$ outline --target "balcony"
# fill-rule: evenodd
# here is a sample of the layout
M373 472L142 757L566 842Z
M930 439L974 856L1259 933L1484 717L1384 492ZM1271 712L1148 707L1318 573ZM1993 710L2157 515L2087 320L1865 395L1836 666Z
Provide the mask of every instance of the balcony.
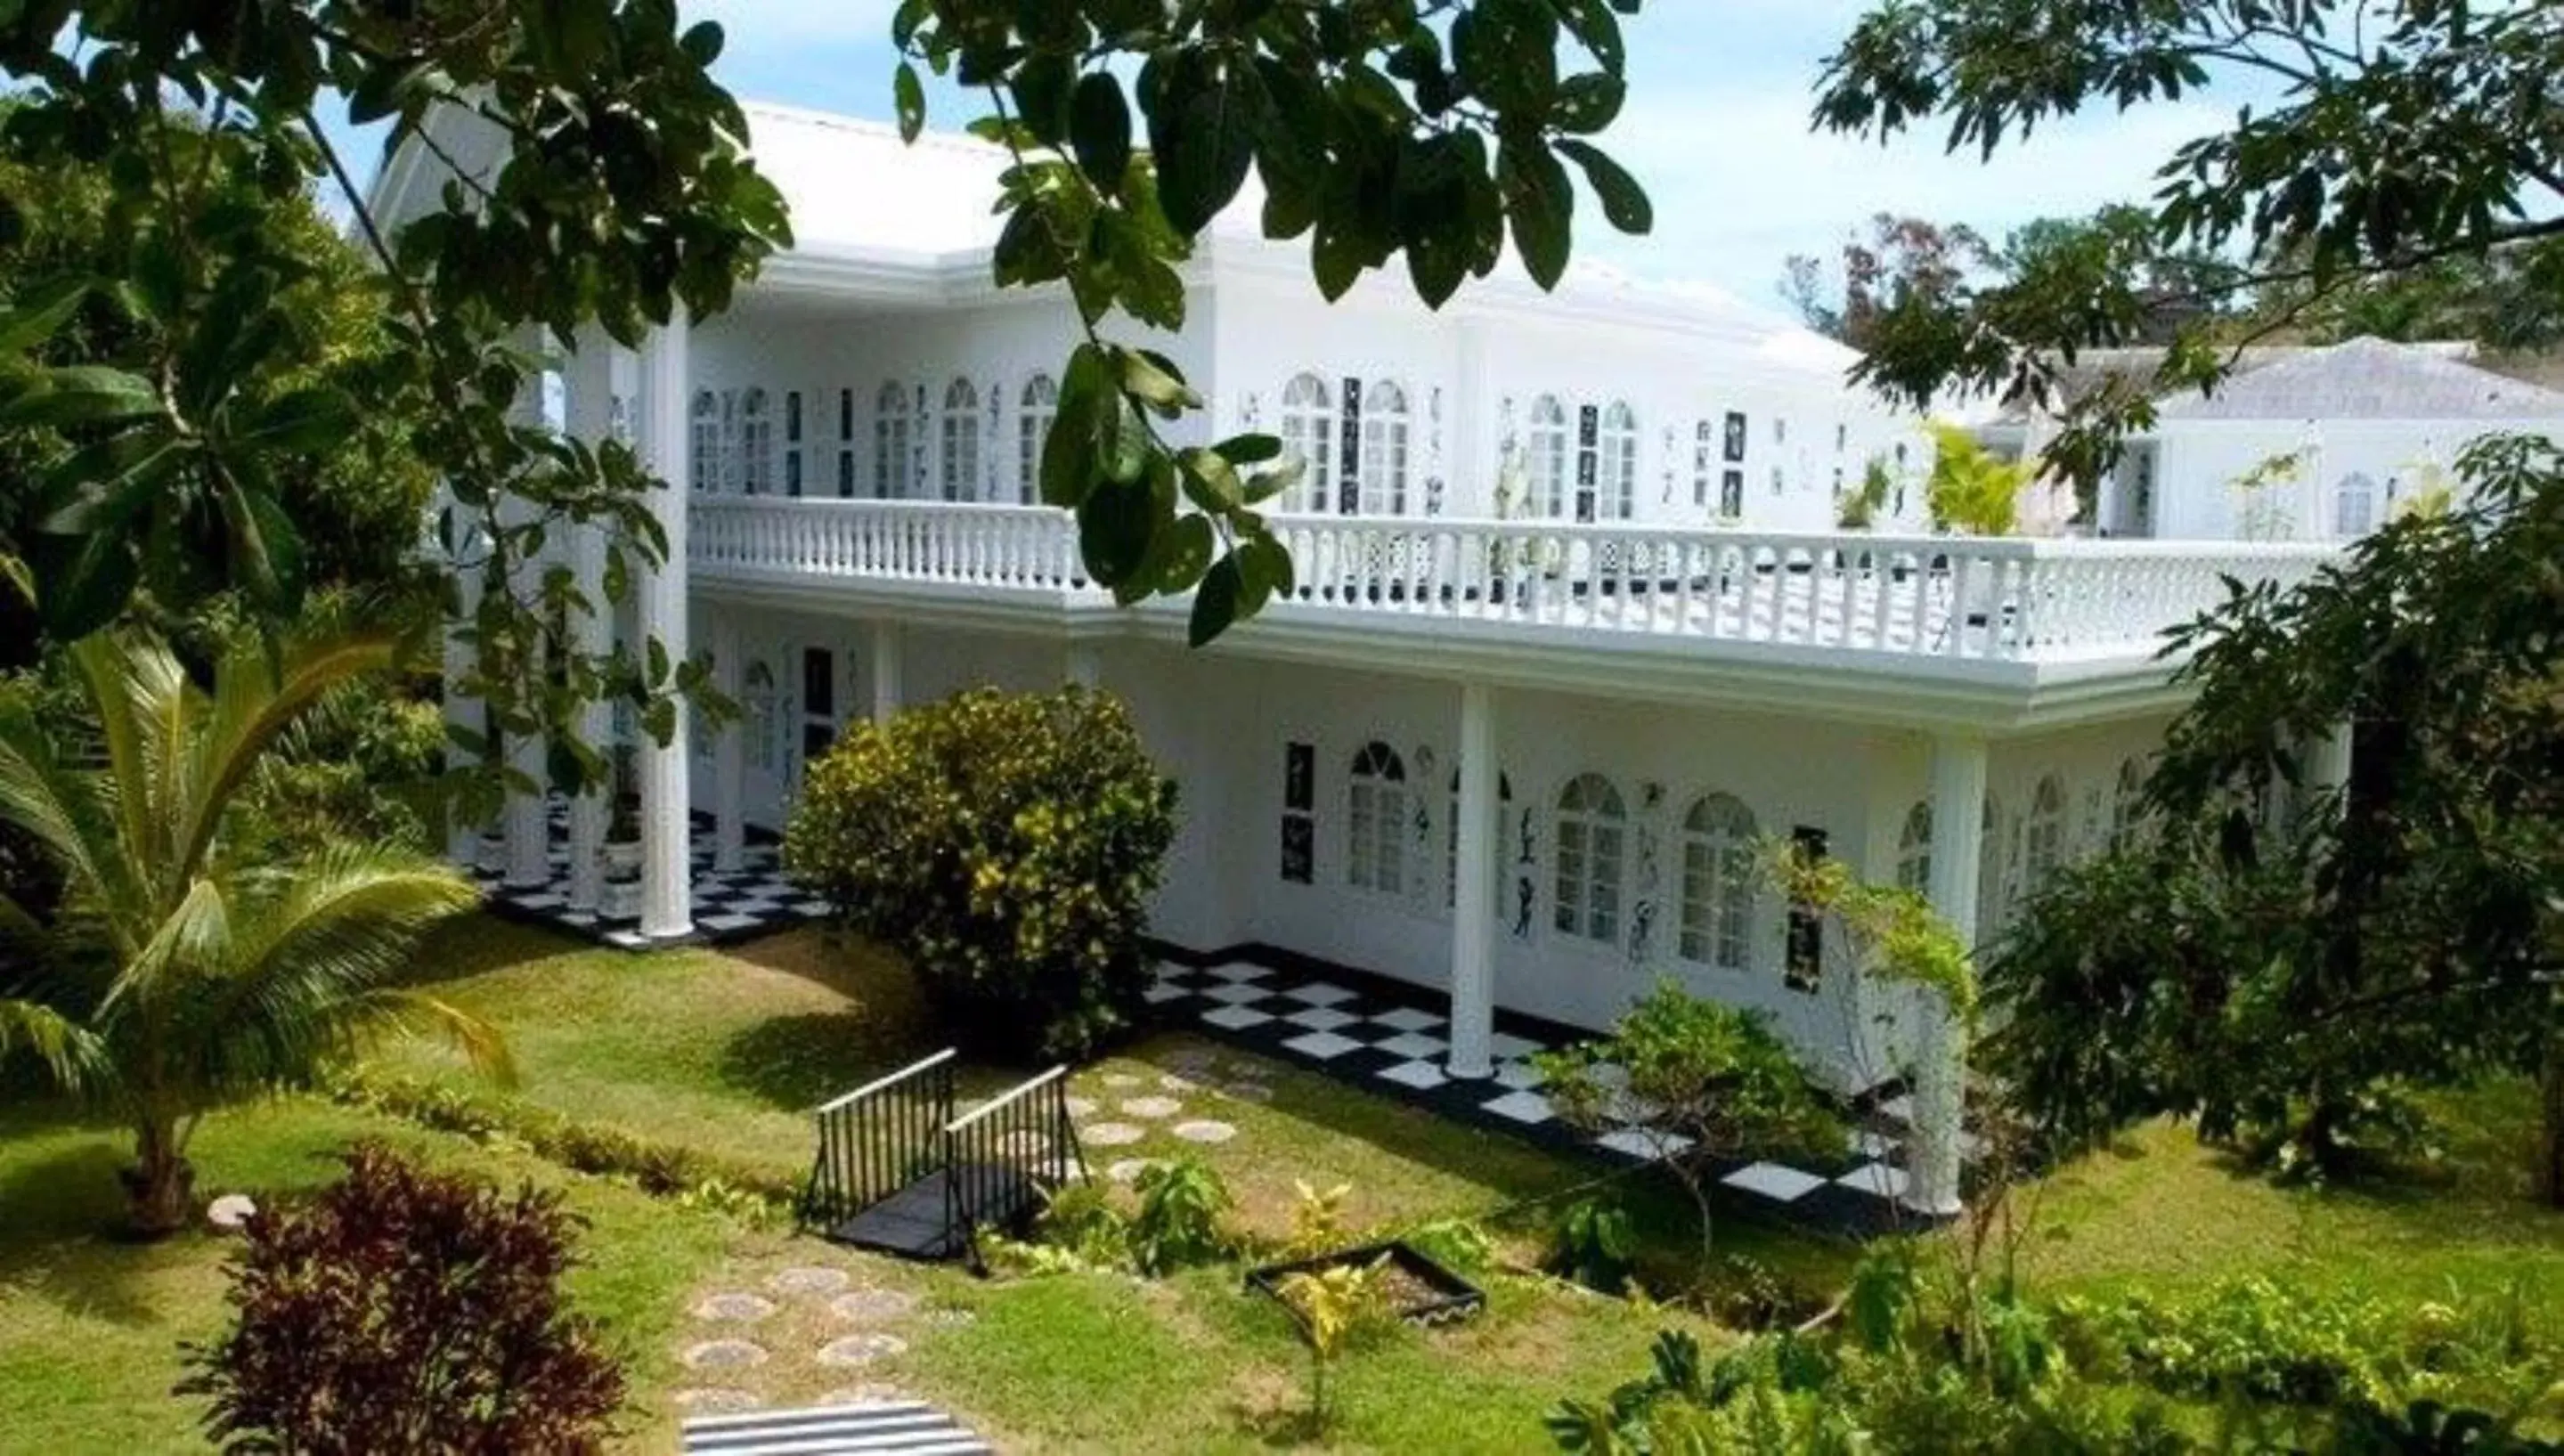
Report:
M1695 658L1725 657L2008 681L2005 665L2089 670L2153 667L2165 631L2225 599L2227 578L2297 583L2338 555L2331 545L1770 533L1645 525L1579 525L1551 521L1273 517L1273 527L1296 563L1295 588L1269 605L1262 621L1403 640L1504 641ZM688 559L696 580L784 590L1080 616L1121 611L1083 573L1072 519L1049 508L721 497L694 501ZM1135 615L1172 624L1178 616L1162 603Z

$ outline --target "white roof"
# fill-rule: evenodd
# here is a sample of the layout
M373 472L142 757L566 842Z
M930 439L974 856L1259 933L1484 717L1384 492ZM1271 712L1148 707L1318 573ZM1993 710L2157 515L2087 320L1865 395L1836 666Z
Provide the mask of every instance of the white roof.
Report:
M2250 370L2222 384L2213 396L2184 393L2161 401L2158 414L2166 419L2231 420L2277 419L2518 419L2564 416L2564 394L2473 366L2440 349L2396 343L2364 336L2328 347L2306 350Z

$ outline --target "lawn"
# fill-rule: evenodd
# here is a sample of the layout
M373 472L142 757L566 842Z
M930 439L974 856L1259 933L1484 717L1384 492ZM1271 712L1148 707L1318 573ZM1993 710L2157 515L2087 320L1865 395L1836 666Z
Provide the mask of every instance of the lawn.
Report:
M1285 1319L1221 1269L1146 1284L1104 1274L978 1281L957 1270L896 1265L562 1170L536 1158L308 1098L241 1109L209 1121L196 1145L203 1191L291 1192L329 1175L328 1153L358 1136L385 1136L443 1161L561 1186L591 1225L573 1295L628 1353L637 1399L631 1450L666 1450L680 1390L722 1385L788 1402L883 1381L946 1403L1016 1451L1185 1452L1256 1449L1296 1436L1306 1358ZM579 947L534 931L473 918L431 942L419 959L436 991L505 1028L523 1076L503 1097L716 1154L780 1178L798 1175L809 1158L807 1108L936 1045L912 984L890 958L804 931L737 951L685 950L642 956ZM2424 1173L2354 1190L2280 1189L2163 1126L2062 1169L2018 1199L2034 1223L2024 1258L2042 1289L2158 1288L2249 1270L2425 1298L2524 1281L2532 1310L2564 1306L2564 1218L2530 1205L2517 1181L2532 1130L2524 1100L2498 1087L2444 1106L2454 1131L2446 1157ZM0 1113L0 1426L13 1446L62 1453L184 1450L194 1412L165 1394L178 1372L177 1346L220 1322L222 1241L208 1234L141 1249L108 1241L119 1139L51 1110ZM1286 1226L1297 1184L1348 1184L1357 1227L1456 1216L1490 1221L1515 1262L1531 1258L1550 1210L1597 1177L1598 1168L1181 1035L1158 1035L1076 1073L1087 1129L1117 1121L1139 1130L1135 1142L1087 1148L1093 1166L1195 1150L1225 1174L1250 1228L1273 1235ZM1344 1369L1334 1446L1349 1450L1542 1450L1539 1413L1561 1393L1598 1393L1639 1368L1657 1328L1680 1319L1715 1345L1724 1333L1698 1322L1527 1278L1500 1277L1484 1317L1458 1329L1394 1333ZM776 1290L775 1276L816 1266L901 1307L898 1348L855 1374L811 1357L848 1328L825 1302L776 1297L777 1313L748 1331L720 1330L691 1312L708 1294ZM1717 1241L1814 1290L1837 1286L1853 1250L1731 1217ZM1664 1268L1696 1247L1678 1197L1627 1187ZM695 1341L749 1333L772 1356L748 1371L687 1371L677 1355ZM373 1072L474 1084L443 1050L407 1043L377 1053ZM1224 1122L1235 1136L1200 1147L1173 1134L1184 1121ZM972 1093L1017 1074L973 1069Z

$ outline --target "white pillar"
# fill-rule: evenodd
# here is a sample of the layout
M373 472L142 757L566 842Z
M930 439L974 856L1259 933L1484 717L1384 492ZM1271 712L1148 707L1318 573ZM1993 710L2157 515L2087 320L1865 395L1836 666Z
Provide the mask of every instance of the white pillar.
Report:
M885 724L898 713L902 704L901 668L901 645L898 623L888 620L873 622L871 629L871 647L873 694L872 718L876 725Z
M657 641L673 664L687 657L687 492L690 479L689 363L690 323L681 308L668 323L651 334L640 358L641 442L645 462L661 484L649 494L652 510L666 536L666 556L642 574L640 622L643 638ZM691 813L688 742L690 713L680 710L665 744L645 736L640 744L640 811L643 833L640 935L655 938L681 937L691 932ZM635 645L646 656L647 643Z
M736 715L720 729L716 744L716 831L715 872L726 875L737 874L744 868L745 727ZM738 624L729 610L717 611L713 621L713 672L719 692L736 705L744 692L743 648Z
M1101 672L1100 658L1096 648L1083 644L1073 644L1067 649L1065 665L1065 679L1070 684L1091 690L1100 686Z
M2310 738L2301 746L2300 785L2301 815L2317 802L2347 792L2352 767L2353 726L2345 721L2335 726L2328 731Z
M568 905L572 911L595 913L603 902L603 845L612 809L608 797L613 791L611 706L601 700L579 706L576 732L580 742L605 760L601 781L588 784L570 803ZM620 350L601 334L590 331L566 366L566 424L571 437L593 448L613 436L613 398ZM613 651L614 607L603 591L607 542L602 525L580 524L569 527L569 552L574 588L589 608L572 616L571 631L577 652L599 659Z
M1498 786L1500 773L1493 689L1473 681L1462 688L1458 758L1459 786L1451 950L1449 1075L1455 1078L1483 1078L1492 1074L1491 1045L1494 1007L1493 966L1496 847L1500 835Z
M1964 1130L1965 1031L1944 996L1926 989L1917 998L1916 1032L1913 1044L1913 1137L1907 1149L1909 1181L1904 1200L1910 1207L1940 1217L1961 1212L1962 1134ZM1934 909L1963 936L1972 935L1977 919L1988 769L1988 750L1981 739L1945 734L1934 741L1931 771L1932 836L1929 894Z
M507 853L505 883L513 888L542 887L550 877L547 746L541 731L508 733L505 751L511 779L503 822ZM535 603L546 558L536 552L518 560L509 588L513 595L530 604ZM534 508L510 500L501 506L512 523L531 520Z
M476 664L476 649L463 633L475 621L480 595L480 578L474 561L476 532L471 516L448 501L448 525L452 538L447 560L454 577L458 610L444 638L444 679L443 716L450 732L445 754L449 766L459 766L465 750L451 738L454 728L479 739L488 728L483 700L462 695L457 687L470 676ZM485 825L469 821L461 812L448 811L448 859L468 869L477 865Z

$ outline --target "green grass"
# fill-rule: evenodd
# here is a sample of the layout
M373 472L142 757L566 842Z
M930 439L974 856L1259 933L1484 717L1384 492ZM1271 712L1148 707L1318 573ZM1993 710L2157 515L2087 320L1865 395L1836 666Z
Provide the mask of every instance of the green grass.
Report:
M201 1191L291 1192L330 1176L329 1154L357 1136L384 1136L450 1164L561 1186L591 1225L572 1297L626 1352L637 1399L630 1449L666 1449L693 1298L713 1288L751 1288L781 1265L825 1261L972 1318L903 1327L909 1352L866 1373L947 1402L1015 1451L1239 1452L1302 1440L1307 1356L1279 1310L1240 1289L1236 1269L1199 1271L1151 1285L1103 1275L977 1282L953 1269L920 1270L734 1223L505 1151L306 1099L241 1108L208 1121L196 1145ZM937 1045L912 983L887 956L804 932L735 953L694 950L633 957L475 918L442 935L420 957L430 989L502 1026L524 1076L510 1097L792 1177L811 1154L807 1108ZM2332 1190L2280 1188L2171 1127L2148 1127L2025 1192L2027 1270L2043 1291L2161 1289L2250 1271L2422 1300L2521 1281L2530 1309L2564 1309L2564 1216L2533 1206L2522 1185L2533 1111L2517 1089L2498 1087L2443 1102L2448 1153L2428 1170ZM41 1108L0 1111L0 1430L31 1451L124 1453L188 1448L196 1412L170 1396L181 1341L206 1337L221 1321L221 1240L203 1234L138 1249L100 1236L114 1221L119 1135ZM1494 1222L1516 1264L1534 1256L1550 1209L1584 1189L1598 1168L1183 1035L1157 1035L1076 1073L1071 1091L1151 1131L1137 1145L1087 1149L1091 1164L1195 1151L1224 1173L1248 1227L1270 1237L1286 1228L1297 1185L1349 1185L1356 1228L1457 1215ZM1344 1366L1329 1445L1339 1450L1544 1450L1539 1414L1563 1393L1598 1395L1640 1369L1657 1329L1684 1322L1715 1344L1724 1334L1694 1319L1511 1276L1495 1278L1487 1315L1457 1329L1392 1333ZM851 1380L805 1358L840 1328L814 1307L789 1310L758 1333L779 1354L749 1381L774 1401L806 1400ZM1836 1288L1855 1252L1737 1216L1721 1217L1717 1242L1815 1290ZM1650 1279L1662 1288L1697 1250L1687 1202L1662 1185L1622 1187L1651 1238ZM1237 1127L1234 1142L1197 1148L1117 1105L1153 1095ZM462 1082L471 1076L441 1048L405 1043L378 1054L377 1070ZM964 1078L973 1094L1020 1074L980 1067Z

